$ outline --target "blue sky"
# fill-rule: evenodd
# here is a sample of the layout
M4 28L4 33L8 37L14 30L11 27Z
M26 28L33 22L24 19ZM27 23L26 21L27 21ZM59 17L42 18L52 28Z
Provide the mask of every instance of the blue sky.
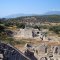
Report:
M8 16L8 15L21 13L28 14L42 14L49 11L60 11L60 0L0 0L0 17Z

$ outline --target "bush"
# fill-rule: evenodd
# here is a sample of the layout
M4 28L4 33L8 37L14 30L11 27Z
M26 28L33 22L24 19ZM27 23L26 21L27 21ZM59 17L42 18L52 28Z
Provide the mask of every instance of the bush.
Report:
M35 29L39 29L40 31L40 26L35 25L33 28Z
M23 28L24 29L25 28L25 24L23 23L19 23L21 24L17 24L15 25L19 28Z
M19 41L13 41L17 44L21 44L23 45L27 42L21 40Z
M0 25L0 33L3 32L4 32L5 27Z
M39 26L35 25L33 28L41 30L39 29L48 29L49 27L45 25L43 26Z
M54 31L57 35L58 34L60 33L60 26L53 26L49 28L50 31Z

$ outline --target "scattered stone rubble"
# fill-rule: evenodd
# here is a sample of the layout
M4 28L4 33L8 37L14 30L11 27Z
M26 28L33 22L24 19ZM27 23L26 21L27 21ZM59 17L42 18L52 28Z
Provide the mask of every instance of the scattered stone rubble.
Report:
M60 45L50 45L50 46L44 43L41 43L41 44L37 46L38 45L33 45L33 46L29 44L26 44L25 47L26 48L25 51L25 55L31 59L31 60L60 60ZM32 56L33 56L33 57L32 58ZM34 58L35 59L33 59L33 58Z

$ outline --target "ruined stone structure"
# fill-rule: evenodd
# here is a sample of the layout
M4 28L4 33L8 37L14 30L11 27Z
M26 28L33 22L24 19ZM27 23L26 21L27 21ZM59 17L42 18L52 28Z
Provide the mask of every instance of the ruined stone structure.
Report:
M36 59L39 60L60 60L60 45L58 45L50 46L44 43L42 43L38 46L32 46L28 44L24 47L26 47L25 54L26 55L29 53L27 52L33 53L33 57L34 55Z
M29 29L20 29L20 36L23 38L33 38L32 33L32 29L28 28Z
M14 32L14 37L18 38L18 37L23 38L30 39L28 38L33 39L38 39L45 40L46 36L45 37L45 32L39 31L38 29L28 28L24 28L26 29L21 29L17 31Z

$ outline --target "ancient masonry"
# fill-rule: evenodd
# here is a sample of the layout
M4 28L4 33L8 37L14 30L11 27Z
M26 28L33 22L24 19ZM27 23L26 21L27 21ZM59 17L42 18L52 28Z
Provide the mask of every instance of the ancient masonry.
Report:
M36 46L37 45L33 46L29 44L26 44L25 47L26 48L24 53L25 53L26 56L30 58L32 59L30 60L60 60L60 45L49 45L42 43L40 45ZM33 57L32 58L32 56L33 56Z
M54 40L52 40L49 38L46 39L46 34L45 34L47 30L45 31L41 31L37 29L29 28L24 28L26 29L21 29L15 32L14 33L14 37L19 38L23 38L30 39L28 38L33 39L41 40L41 41L45 43L40 43L39 45L35 45L27 44L25 46L25 50L24 55L28 57L29 59L34 60L60 60L60 44L53 44L55 43L48 45L50 44L46 44L45 42L52 43L53 42L57 42ZM58 40L56 41L60 43ZM49 35L49 37L50 37L50 36Z
M46 39L45 32L41 31L37 30L39 29L28 28L24 28L26 29L21 29L14 32L13 36L16 38L23 38L30 39L28 38L33 39L37 39L46 40L45 37Z

